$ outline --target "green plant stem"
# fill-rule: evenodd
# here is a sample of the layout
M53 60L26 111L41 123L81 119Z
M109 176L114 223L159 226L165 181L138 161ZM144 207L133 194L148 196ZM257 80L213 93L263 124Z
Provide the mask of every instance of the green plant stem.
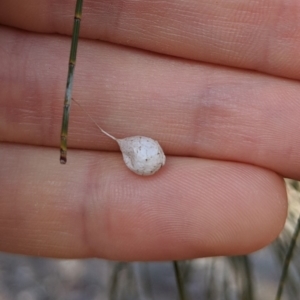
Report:
M297 239L300 232L300 216L299 216L296 227L293 234L289 247L284 260L284 263L281 276L280 279L275 300L280 300L282 295L284 285L287 277L289 265L291 261L294 249L295 249Z
M182 275L180 271L178 262L177 261L173 261L173 265L175 273L176 279L176 281L180 298L180 300L187 300L187 299L184 286L184 281L182 277Z
M64 165L67 161L67 145L68 129L70 109L73 83L75 66L79 34L82 11L83 0L77 0L76 5L74 20L73 30L69 61L67 80L65 95L63 113L61 132L60 153L60 163Z

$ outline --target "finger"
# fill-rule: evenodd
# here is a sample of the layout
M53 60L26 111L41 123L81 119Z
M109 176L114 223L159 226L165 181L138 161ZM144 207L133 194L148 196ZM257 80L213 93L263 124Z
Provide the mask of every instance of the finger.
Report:
M125 168L120 155L99 152L73 151L68 165L62 167L57 161L57 149L41 148L1 143L0 151L1 163L0 176L0 249L4 251L34 255L58 257L86 257L95 256L105 258L123 260L144 260L183 259L210 255L230 255L246 253L262 247L271 242L281 230L286 216L286 196L283 180L274 173L256 167L235 163L217 162L192 158L181 158L169 157L167 166L154 176L146 178L135 175Z
M298 133L300 108L299 103L300 86L296 81L283 80L248 72L243 72L159 56L148 53L101 43L82 41L76 71L73 95L105 130L119 138L136 135L149 136L159 141L168 154L245 162L269 168L287 177L300 178L300 137ZM62 109L65 85L69 43L67 39L52 36L26 35L17 31L2 29L0 34L1 54L4 59L0 61L0 117L0 137L2 141L52 146L57 146L59 142ZM102 134L74 103L71 112L69 134L69 147L92 149L117 150L117 144Z
M99 39L136 47L166 54L220 64L257 70L268 73L299 79L300 60L298 53L300 46L300 21L298 16L300 8L299 1L295 0L288 1L282 0L250 1L246 0L222 1L215 2L194 0L184 1L180 0L156 1L108 1L88 1L84 3L81 36L95 39ZM66 1L32 0L28 1L16 0L2 0L0 4L0 23L38 32L57 32L63 34L71 34L75 5L75 1Z

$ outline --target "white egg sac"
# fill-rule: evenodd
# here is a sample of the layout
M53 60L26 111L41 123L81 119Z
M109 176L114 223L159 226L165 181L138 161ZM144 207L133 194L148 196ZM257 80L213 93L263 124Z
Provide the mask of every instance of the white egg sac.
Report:
M135 136L122 139L117 139L121 151L123 156L124 161L126 165L130 170L139 175L147 176L152 175L156 172L165 164L166 158L162 149L158 142L150 138L141 136Z

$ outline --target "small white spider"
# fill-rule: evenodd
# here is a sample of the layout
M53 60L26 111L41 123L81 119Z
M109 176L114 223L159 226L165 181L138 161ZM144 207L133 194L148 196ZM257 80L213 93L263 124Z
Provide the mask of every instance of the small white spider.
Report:
M117 142L123 155L123 159L126 165L130 170L139 175L146 176L152 175L155 173L165 164L166 158L162 149L158 142L148 137L141 136L137 136L129 137L122 139L118 139L108 133L101 128L93 119L83 108L78 102L73 99L73 101L77 104L99 129L103 133L109 137Z

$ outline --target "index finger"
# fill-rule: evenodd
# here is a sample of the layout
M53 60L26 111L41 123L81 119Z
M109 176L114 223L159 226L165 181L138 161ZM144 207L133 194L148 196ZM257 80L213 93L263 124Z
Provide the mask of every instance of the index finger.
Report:
M99 1L92 0L84 2L84 9L81 36L89 38L103 40L149 50L156 52L202 61L255 70L292 78L299 79L300 59L298 53L300 46L300 20L298 16L300 12L300 5L298 0L287 1L283 0L276 1L272 0L258 1L241 0L223 1L195 0L171 0L113 1L109 0ZM45 0L2 0L0 4L0 23L32 31L71 34L75 1Z

